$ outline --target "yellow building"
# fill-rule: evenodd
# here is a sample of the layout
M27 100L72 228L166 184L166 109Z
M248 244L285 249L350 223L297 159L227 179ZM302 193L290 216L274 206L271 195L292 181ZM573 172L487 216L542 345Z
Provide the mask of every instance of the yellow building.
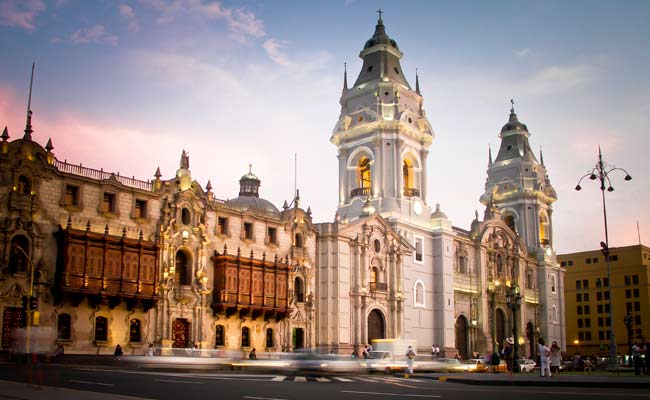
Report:
M565 282L567 350L571 355L578 350L584 355L607 355L610 331L609 311L610 307L610 296L607 264L604 254L599 250L558 255L561 266L566 268ZM650 248L642 245L610 248L611 280L611 289L614 330L619 354L629 354L628 335L632 340L650 337L650 269ZM624 322L629 314L630 333Z

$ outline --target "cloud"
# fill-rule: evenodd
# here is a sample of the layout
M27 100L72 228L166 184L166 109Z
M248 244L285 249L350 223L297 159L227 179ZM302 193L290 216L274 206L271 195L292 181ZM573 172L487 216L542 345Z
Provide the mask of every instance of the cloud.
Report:
M115 35L110 34L106 32L104 26L100 24L98 24L90 28L83 28L79 29L73 33L70 37L71 41L76 44L87 44L91 43L104 44L108 44L116 47L119 38Z
M263 22L256 17L254 13L241 8L236 9L224 7L218 1L188 0L141 0L142 3L157 11L161 15L157 18L158 23L168 23L182 16L189 16L211 20L223 20L227 23L229 30L233 33L242 37L249 37L260 38L266 35Z
M281 52L281 48L287 43L285 41L281 42L274 38L271 38L263 43L262 47L266 52L270 59L276 63L282 66L288 66L291 64L286 55Z
M16 27L28 30L35 30L35 17L47 9L45 3L41 0L5 0L0 3L0 25Z
M128 22L128 27L129 31L134 32L138 32L140 28L133 8L126 4L119 4L119 11L120 15L124 20Z
M574 89L593 79L596 71L592 68L586 65L576 65L574 66L550 66L541 70L531 77L524 85L527 90L533 93L539 94L546 93L560 92Z
M531 49L527 48L523 48L515 51L515 55L520 58L528 56L532 54L532 53Z

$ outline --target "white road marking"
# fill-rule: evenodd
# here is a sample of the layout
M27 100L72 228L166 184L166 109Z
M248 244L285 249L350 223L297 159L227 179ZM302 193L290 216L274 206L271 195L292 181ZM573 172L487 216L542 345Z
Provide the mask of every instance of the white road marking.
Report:
M334 379L342 382L354 382L354 380L340 377L334 377Z
M508 387L508 393L516 393L527 394L531 393L542 394L548 394L586 396L622 397L642 397L649 398L650 394L631 393L619 394L593 392L577 391L574 388L569 388L565 391L559 391L559 388L554 388L554 391L550 391L543 389L536 390L531 387L524 389L516 389L512 387ZM451 388L441 385L434 388L429 388L421 387L420 389L426 390L447 391L478 392L503 392L503 388L494 388L496 387L479 389L471 388ZM454 382L446 381L449 383L456 383Z
M157 379L154 381L163 382L176 383L195 384L204 384L205 382L187 381L175 380L171 380Z
M273 381L284 381L286 378L286 376L277 376L270 380Z
M374 383L379 382L375 379L371 379L367 378L357 377L356 379L366 382L372 382Z
M105 386L114 386L114 384L107 383L93 382L77 380L69 380L69 382L81 383L86 384L98 385Z
M249 396L245 396L242 398L247 399L265 400L286 400L288 399L270 398L263 397Z
M321 382L330 382L330 380L326 378L322 377L315 377L316 381Z
M294 381L299 382L305 382L307 381L306 377L300 376L296 376L294 379Z
M341 393L367 394L370 395L383 395L401 397L414 397L435 398L439 398L442 396L436 395L421 395L415 394L393 393L374 392L356 391L341 391Z

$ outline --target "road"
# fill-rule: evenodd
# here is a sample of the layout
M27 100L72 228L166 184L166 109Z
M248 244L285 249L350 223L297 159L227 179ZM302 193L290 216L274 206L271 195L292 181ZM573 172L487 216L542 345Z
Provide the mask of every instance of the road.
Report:
M572 399L650 399L650 392L643 390L631 390L592 388L505 387L465 385L428 379L407 379L400 377L377 375L353 375L293 376L266 374L232 373L208 373L144 371L106 367L46 364L42 367L33 369L26 366L10 363L0 363L0 398L28 398L3 395L2 385L10 381L60 387L81 391L77 398L84 398L83 393L92 392L125 396L138 399L170 399L189 398L271 400L307 399L312 400L383 399L465 399L502 400L506 394L508 398L522 397L528 400L538 400L566 396Z

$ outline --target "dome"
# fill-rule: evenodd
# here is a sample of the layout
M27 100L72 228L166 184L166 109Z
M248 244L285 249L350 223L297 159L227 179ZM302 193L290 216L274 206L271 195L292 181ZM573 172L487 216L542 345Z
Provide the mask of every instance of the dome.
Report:
M447 215L443 212L442 212L440 208L440 204L436 204L436 208L434 212L431 215L431 219L448 219Z
M516 114L515 114L513 109L511 109L511 113L510 114L508 123L507 123L502 127L501 132L502 133L515 130L528 132L527 126L519 121Z
M389 45L399 50L396 41L392 39L387 35L385 31L385 27L382 19L379 19L377 23L375 31L372 38L367 41L364 46L364 50L372 47L378 45Z
M243 180L255 180L260 181L260 180L256 175L251 172L248 173L244 175L240 178L240 182Z
M279 214L279 210L269 201L265 199L257 197L251 196L240 196L236 198L226 201L226 205L227 204L241 211L249 210L258 213L269 215L275 215Z

